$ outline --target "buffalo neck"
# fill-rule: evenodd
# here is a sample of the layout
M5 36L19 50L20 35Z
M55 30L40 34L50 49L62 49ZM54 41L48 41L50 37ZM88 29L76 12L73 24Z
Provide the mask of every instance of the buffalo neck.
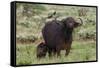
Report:
M65 28L64 30L65 34L65 42L72 41L72 35L73 29L69 28Z

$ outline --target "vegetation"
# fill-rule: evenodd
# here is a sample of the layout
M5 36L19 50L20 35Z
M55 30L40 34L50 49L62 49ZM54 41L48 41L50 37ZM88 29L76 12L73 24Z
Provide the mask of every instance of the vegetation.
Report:
M17 56L16 61L17 65L35 64L52 63L57 63L70 62L87 61L91 61L96 60L96 8L94 7L88 7L64 6L54 5L32 4L21 3L17 3L16 7L17 11L16 14L17 16L16 23L17 21L16 26L17 31L16 38L17 43L16 48ZM47 21L52 20L55 18L48 19L47 17L54 12L55 11L57 12L56 15L57 16L59 17L56 19L60 20L69 16L71 16L75 18L82 18L83 22L83 24L82 26L75 29L73 34L74 40L73 42L71 51L69 55L67 56L64 55L64 52L66 51L62 51L61 56L62 57L54 58L56 57L49 58L47 53L46 57L40 60L36 58L36 48L38 44L42 41L43 41L42 34L41 35L41 30L45 24L46 22Z
M65 56L65 51L62 51L61 53L61 57L56 58L54 57L49 58L47 54L46 57L39 60L38 58L37 60L36 53L36 48L35 44L36 46L35 42L33 45L33 43L29 44L25 44L24 45L22 44L18 44L17 46L17 50L16 48L17 52L17 60L16 58L17 62L17 65L24 65L37 64L52 63L57 63L70 62L74 62L87 61L91 61L92 59L92 61L96 60L96 55L95 57L96 53L96 45L95 47L96 43L93 41L86 41L88 42L84 41L85 42L81 41L74 41L72 45L71 51L69 55L67 56Z

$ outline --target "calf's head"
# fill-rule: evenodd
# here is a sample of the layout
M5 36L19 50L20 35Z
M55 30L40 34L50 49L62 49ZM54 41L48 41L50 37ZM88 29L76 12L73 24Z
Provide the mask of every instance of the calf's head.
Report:
M77 18L82 22L77 22L74 18L70 17L67 18L62 20L63 24L64 22L65 27L72 29L79 26L83 24L82 19L81 18Z
M40 43L37 47L37 58L41 58L46 56L47 51L47 47L45 43L41 42L43 43Z

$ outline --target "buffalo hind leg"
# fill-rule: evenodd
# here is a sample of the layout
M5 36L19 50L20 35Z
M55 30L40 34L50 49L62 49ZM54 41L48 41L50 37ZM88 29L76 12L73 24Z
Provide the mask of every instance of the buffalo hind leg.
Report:
M60 51L61 50L57 51L57 57L61 57Z
M53 49L53 55L55 58L56 54L56 49Z

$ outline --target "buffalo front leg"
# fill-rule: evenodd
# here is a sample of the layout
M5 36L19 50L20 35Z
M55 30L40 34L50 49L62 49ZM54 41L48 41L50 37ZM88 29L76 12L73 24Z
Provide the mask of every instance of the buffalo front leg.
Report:
M56 50L57 54L57 57L62 56L60 55L60 51L61 51L59 47L58 46Z
M66 50L65 56L67 56L69 54L71 47L70 45Z

